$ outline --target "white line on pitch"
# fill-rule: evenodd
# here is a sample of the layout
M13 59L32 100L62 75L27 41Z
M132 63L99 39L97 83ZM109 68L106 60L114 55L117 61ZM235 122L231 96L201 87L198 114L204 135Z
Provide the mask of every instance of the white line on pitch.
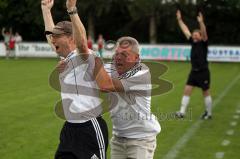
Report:
M240 114L240 109L236 110L236 113L239 114Z
M230 129L232 130L228 130L226 133L226 134L231 136L232 135L234 134L234 130Z
M222 159L224 156L224 152L217 152L215 155L216 158L218 159Z
M235 119L239 119L239 115L233 115L234 120Z
M237 124L237 122L236 121L232 121L231 123L230 121L230 126L236 126Z
M168 152L163 158L164 159L175 159L177 156L181 148L182 149L188 141L195 133L203 122L203 120L197 120L196 122L191 125L192 126L188 128L184 135L180 138L178 140L172 147ZM240 79L240 75L236 76L231 82L214 101L213 106L212 104L213 109L222 99L235 84Z
M223 146L228 146L231 142L228 140L223 140L221 144Z

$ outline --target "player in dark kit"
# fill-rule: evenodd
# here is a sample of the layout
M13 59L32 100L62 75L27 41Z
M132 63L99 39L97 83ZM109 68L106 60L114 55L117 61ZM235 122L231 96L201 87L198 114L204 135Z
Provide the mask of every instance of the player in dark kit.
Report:
M210 86L210 73L208 67L207 55L208 51L208 37L205 24L204 23L203 16L201 12L200 11L197 17L197 18L200 28L199 30L195 30L191 33L186 25L183 21L182 19L181 12L178 10L176 14L178 23L182 31L191 44L192 48L191 49L191 63L192 67L189 76L184 90L184 94L182 98L180 111L176 112L176 116L182 119L185 115L186 110L189 103L191 94L194 87L200 87L202 90L206 107L206 111L204 113L201 117L203 119L211 119L212 117L212 111L211 113L212 105L212 98L211 98L209 90Z

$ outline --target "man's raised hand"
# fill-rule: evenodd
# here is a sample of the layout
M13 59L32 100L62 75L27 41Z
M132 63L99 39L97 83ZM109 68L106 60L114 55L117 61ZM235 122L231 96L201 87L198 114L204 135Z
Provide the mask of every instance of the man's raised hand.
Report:
M199 12L197 18L197 19L199 23L202 22L203 22L203 16L201 12Z
M41 0L41 6L42 10L51 10L52 6L53 8L54 0Z
M177 20L181 20L182 19L181 12L180 10L177 10L176 14Z
M77 0L67 0L66 2L66 6L68 10L71 10L76 7L76 4Z

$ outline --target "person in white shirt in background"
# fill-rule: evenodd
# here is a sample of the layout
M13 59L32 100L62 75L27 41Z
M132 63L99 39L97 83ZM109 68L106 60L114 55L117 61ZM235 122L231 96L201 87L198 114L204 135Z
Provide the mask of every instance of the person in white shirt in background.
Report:
M18 43L22 42L22 40L23 40L21 35L17 32L16 32L14 36L15 42L15 43L19 44Z

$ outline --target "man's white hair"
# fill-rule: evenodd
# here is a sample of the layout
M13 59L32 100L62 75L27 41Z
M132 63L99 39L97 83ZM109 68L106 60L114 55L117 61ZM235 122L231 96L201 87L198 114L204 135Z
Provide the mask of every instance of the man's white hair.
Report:
M138 42L135 38L127 36L126 37L122 37L118 39L117 44L118 42L118 46L122 47L126 47L126 48L130 46L131 46L131 51L135 53L139 54L139 44Z

